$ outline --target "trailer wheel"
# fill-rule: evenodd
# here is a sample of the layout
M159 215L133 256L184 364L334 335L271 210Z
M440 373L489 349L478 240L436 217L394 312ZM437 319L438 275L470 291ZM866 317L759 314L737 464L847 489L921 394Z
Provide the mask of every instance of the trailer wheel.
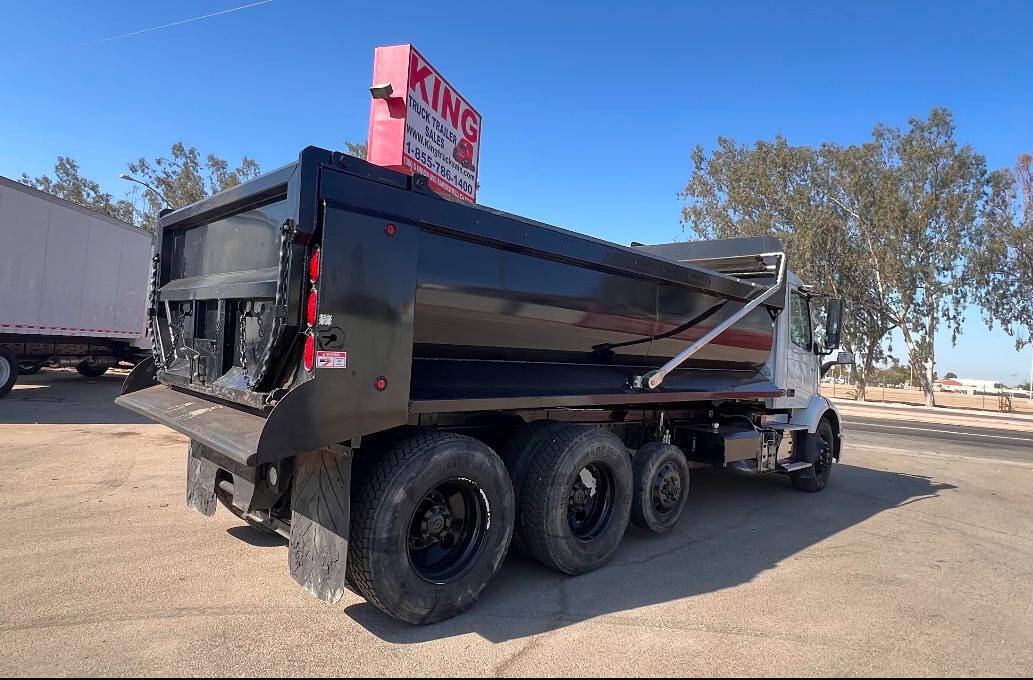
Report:
M0 345L0 399L12 390L19 374L19 368L16 357L13 352L6 347Z
M831 424L827 418L821 418L814 434L798 434L794 444L794 449L798 444L801 452L796 456L797 460L813 463L812 467L792 474L790 478L794 487L799 490L814 493L822 491L825 487L829 478L833 461L834 432Z
M565 424L556 421L546 420L538 420L525 424L517 429L507 441L501 452L501 456L511 479L514 491L516 514L516 525L520 524L521 506L520 490L528 467L532 461L537 448L554 429ZM514 531L511 549L523 554L529 554L519 532Z
M19 363L19 375L23 375L25 376L38 374L42 368L41 364L35 363Z
M617 548L629 521L633 492L631 460L620 438L600 428L584 425L567 425L550 432L552 436L540 443L526 473L520 493L522 508L518 529L529 554L550 568L571 575L585 574L599 568L611 558Z
M643 529L659 534L664 533L676 524L684 509L688 496L690 479L688 466L684 453L676 446L661 442L650 442L641 447L633 457L634 485L634 497L631 514L631 522Z
M355 479L347 566L348 580L364 598L388 614L407 623L428 624L454 617L472 606L503 561L512 535L514 512L513 489L501 459L486 445L470 437L435 431L422 431L402 441L370 463Z
M76 365L76 370L83 376L92 378L99 377L106 373L108 369L108 366L90 363L89 361L85 360Z

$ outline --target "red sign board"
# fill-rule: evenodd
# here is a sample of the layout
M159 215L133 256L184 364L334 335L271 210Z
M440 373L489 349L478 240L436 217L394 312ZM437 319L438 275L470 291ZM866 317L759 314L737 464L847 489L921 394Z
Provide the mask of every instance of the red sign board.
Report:
M386 98L374 98L371 103L368 145L368 161L410 174L417 173L429 177L432 189L474 203L476 196L482 117L453 86L410 44L375 48L373 86L392 85L392 95Z

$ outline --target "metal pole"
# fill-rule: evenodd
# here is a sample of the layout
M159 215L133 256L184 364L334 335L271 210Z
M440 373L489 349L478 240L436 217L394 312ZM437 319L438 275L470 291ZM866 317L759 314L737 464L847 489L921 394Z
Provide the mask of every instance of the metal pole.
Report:
M632 377L632 386L639 389L645 388L656 389L663 381L666 375L676 368L732 325L777 292L786 276L786 256L784 252L756 254L757 258L775 257L779 258L776 281L772 286L717 325L688 347L659 368L640 376Z

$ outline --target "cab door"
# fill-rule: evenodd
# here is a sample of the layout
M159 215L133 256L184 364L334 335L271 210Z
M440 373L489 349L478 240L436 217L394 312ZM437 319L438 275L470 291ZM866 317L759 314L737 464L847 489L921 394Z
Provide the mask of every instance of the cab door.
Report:
M788 341L786 355L786 397L782 402L786 408L806 408L817 387L817 360L813 350L814 346L813 327L809 299L794 286L789 292Z

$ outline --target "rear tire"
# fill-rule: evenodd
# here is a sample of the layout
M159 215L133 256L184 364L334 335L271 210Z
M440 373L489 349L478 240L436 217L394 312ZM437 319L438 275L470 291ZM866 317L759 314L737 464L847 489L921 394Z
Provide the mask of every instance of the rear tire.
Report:
M794 459L812 463L812 467L790 475L792 485L798 490L814 493L822 491L825 487L829 478L833 461L834 432L830 421L825 418L821 418L814 434L797 434L794 443L794 448L799 446L800 451Z
M516 514L515 524L519 525L522 512L520 492L527 469L533 460L535 451L551 432L564 424L556 421L546 420L537 420L525 424L517 429L507 441L500 453L513 485ZM523 555L529 554L518 531L514 531L511 549Z
M87 361L82 361L76 366L76 370L83 376L93 378L99 377L106 373L109 367L104 365L98 365L92 364Z
M0 346L0 398L4 397L7 393L11 391L18 378L19 372L19 368L15 354L5 347Z
M689 469L684 453L675 445L659 442L650 442L639 449L633 458L634 482L634 500L632 505L631 522L643 529L659 534L666 532L677 523L686 505L689 489Z
M529 464L520 493L522 509L519 528L523 542L530 554L546 566L563 573L577 575L588 573L604 565L615 553L629 520L633 493L631 460L620 438L603 429L585 425L567 425L550 432L550 436L541 442Z
M514 512L513 489L501 459L485 444L468 436L423 430L402 441L386 452L365 455L376 455L355 480L347 564L348 582L368 601L391 616L412 624L430 624L454 617L472 606L502 563L512 535Z

